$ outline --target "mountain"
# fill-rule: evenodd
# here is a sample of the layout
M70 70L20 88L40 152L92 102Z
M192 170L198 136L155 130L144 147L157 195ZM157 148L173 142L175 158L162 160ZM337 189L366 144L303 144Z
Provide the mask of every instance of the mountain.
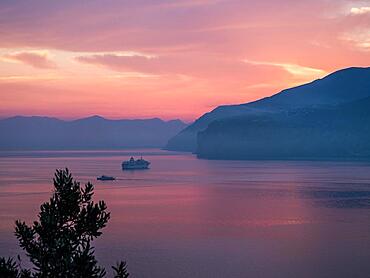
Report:
M370 67L366 68L351 67L351 68L343 69L335 72L321 79L296 87L284 90L270 97L268 97L249 103L237 105L220 106L210 112L205 114L197 120L191 125L187 127L178 134L169 140L166 146L167 150L195 151L197 147L197 136L198 132L205 130L209 124L216 120L239 116L257 116L273 114L286 111L307 108L316 108L337 105L351 102L370 96Z
M198 147L197 151L198 157L212 159L338 159L351 158L370 159L370 97L355 101L326 108L304 108L285 112L255 116L239 116L215 121L210 124L207 129L198 134Z
M186 127L186 124L179 120L164 121L159 118L139 120L109 120L96 115L91 117L70 121L66 121L54 118L44 117L27 117L17 116L10 118L0 120L0 149L4 150L51 149L106 149L129 148L163 147L170 138Z

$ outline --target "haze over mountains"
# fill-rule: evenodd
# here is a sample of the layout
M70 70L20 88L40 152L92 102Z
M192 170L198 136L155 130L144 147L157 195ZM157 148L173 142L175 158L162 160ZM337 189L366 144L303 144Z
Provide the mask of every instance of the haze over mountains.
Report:
M198 144L197 153L198 157L214 159L278 159L282 158L297 159L319 159L358 158L370 158L370 97L330 108L308 108L294 111L254 116L241 116L223 119L212 122L207 129L198 134Z
M27 117L18 116L0 120L0 149L7 150L64 149L106 149L129 148L160 148L164 146L170 137L175 135L181 130L186 127L186 124L179 120L164 121L159 118L139 120L109 120L99 116L95 116L71 121L66 121L54 118L44 117Z
M199 157L218 159L292 158L354 157L370 157L370 135L369 131L370 121L370 68L348 68L333 73L323 78L301 86L285 90L275 95L253 102L239 105L221 106L204 115L177 135L169 140L166 148L172 150L183 150L196 152Z
M333 73L319 80L283 91L270 97L246 104L221 106L205 114L189 126L179 120L163 121L157 118L144 120L110 120L95 116L72 121L65 121L54 118L42 117L16 117L0 120L0 149L6 150L43 149L106 149L129 148L161 148L165 146L169 150L197 152L198 157L214 159L274 159L327 158L370 157L370 68L347 68Z

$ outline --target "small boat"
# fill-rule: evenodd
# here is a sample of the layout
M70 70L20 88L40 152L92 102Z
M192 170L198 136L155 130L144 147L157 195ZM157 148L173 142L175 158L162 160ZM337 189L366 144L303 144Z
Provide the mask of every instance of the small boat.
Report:
M115 177L102 175L102 176L97 177L97 180L104 181L112 181L116 179Z
M149 169L150 162L146 160L145 160L141 157L142 158L135 160L132 156L129 160L125 161L122 162L122 170L128 170L145 169Z

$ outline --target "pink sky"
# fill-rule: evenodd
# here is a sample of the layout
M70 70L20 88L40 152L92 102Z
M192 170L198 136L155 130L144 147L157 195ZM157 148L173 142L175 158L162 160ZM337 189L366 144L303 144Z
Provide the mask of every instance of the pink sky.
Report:
M164 119L180 118L187 121L193 120L219 105L243 103L274 94L282 89L319 78L337 69L353 66L370 66L370 1L330 0L281 0L259 1L207 0L151 1L147 0L125 1L5 1L0 2L0 117L19 115L43 115L64 118L75 118L98 114L108 118L137 118L160 117Z

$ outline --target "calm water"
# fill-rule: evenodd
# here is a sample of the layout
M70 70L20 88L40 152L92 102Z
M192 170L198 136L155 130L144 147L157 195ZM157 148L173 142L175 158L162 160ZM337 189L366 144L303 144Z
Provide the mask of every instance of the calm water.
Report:
M0 255L14 255L19 251L13 233L14 220L20 218L28 221L35 219L40 203L48 199L52 188L51 178L55 169L68 166L80 182L94 181L96 189L96 199L104 199L112 213L112 217L102 237L96 241L96 253L100 261L107 266L121 259L127 260L133 277L254 277L370 277L370 164L362 162L308 162L216 161L198 160L191 154L178 154L155 150L139 151L57 152L20 152L0 153ZM121 172L120 162L132 155L141 154L152 162L152 169L145 171ZM95 177L102 174L111 175L120 178L113 182L97 182Z

